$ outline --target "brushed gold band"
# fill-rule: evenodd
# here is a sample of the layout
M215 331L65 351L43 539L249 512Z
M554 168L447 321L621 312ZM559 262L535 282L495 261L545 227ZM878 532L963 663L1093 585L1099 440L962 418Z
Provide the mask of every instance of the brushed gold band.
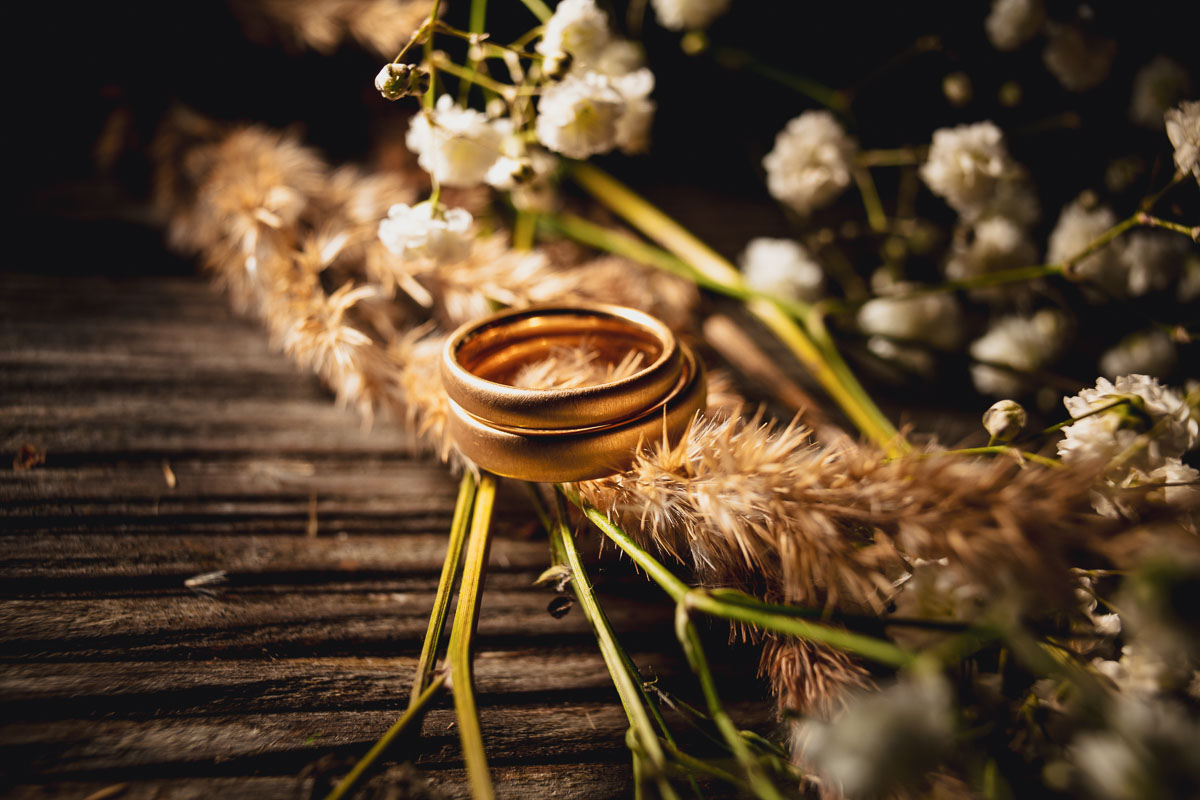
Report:
M572 306L536 307L502 312L460 327L447 341L441 364L442 383L449 398L464 411L493 425L546 430L571 430L599 426L638 415L671 392L678 383L683 366L679 343L670 329L654 317L634 309L604 304L585 304ZM631 352L641 353L648 365L628 377L605 384L546 390L520 388L511 384L520 368L547 357L556 347L575 347L585 344L615 364Z
M577 429L539 429L499 426L469 413L452 400L449 405L448 428L463 453L480 467L498 475L540 482L589 480L619 472L629 467L641 442L657 440L678 441L696 414L706 406L706 385L702 364L686 346L680 345L682 369L675 385L662 398L636 416L609 424Z

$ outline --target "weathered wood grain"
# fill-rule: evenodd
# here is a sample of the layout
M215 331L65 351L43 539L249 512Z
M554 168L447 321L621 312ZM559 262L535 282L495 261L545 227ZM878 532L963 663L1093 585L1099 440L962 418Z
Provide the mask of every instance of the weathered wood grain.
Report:
M17 798L84 797L106 789L127 798L303 798L315 793L377 738L403 709L444 553L457 482L402 429L385 421L366 429L311 378L272 350L257 323L236 317L202 280L175 278L100 279L0 275L0 622L0 794ZM554 591L531 584L547 563L547 547L520 492L508 491L500 499L480 622L476 674L483 729L500 797L625 798L631 791L625 722L588 628L578 609L557 620L545 610ZM598 556L598 538L580 539L610 619L648 678L695 703L695 685L673 641L670 604L627 564ZM452 710L444 697L403 750L441 797L466 797ZM737 718L747 725L769 726L763 686L752 677L753 652L736 646L709 654ZM396 761L375 780L378 796L408 796L412 775ZM9 467L12 454L26 444L45 450L45 464L20 472ZM221 569L227 578L207 595L183 585L193 575ZM726 633L716 625L708 633L716 648Z

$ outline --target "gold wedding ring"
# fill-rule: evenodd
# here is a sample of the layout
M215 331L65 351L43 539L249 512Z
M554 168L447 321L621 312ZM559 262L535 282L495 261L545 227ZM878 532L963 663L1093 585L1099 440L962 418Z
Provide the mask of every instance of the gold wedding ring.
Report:
M568 306L543 306L503 312L462 326L450 336L443 352L441 376L449 401L449 431L465 455L484 469L505 476L534 481L567 481L593 479L627 469L640 442L660 439L676 442L707 399L703 366L660 320L637 310L613 305L588 304ZM614 365L632 353L639 353L648 364L632 375L608 383L556 389L528 389L513 385L520 369L549 357L556 349L585 345Z

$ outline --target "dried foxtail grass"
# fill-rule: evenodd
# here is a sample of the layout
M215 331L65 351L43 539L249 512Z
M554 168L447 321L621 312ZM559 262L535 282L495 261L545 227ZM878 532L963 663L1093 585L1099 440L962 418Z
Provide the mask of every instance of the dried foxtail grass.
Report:
M341 402L355 406L367 419L379 412L404 421L447 462L463 461L446 430L446 399L437 374L441 345L449 327L503 305L598 300L639 307L681 327L695 322L696 287L611 257L585 264L558 264L543 252L514 252L500 236L481 241L470 259L441 267L401 261L378 242L377 226L392 203L413 201L418 189L402 176L345 168L334 170L292 136L254 127L223 128L183 113L168 124L158 142L158 190L172 244L197 253L238 308L262 317L275 342L329 384ZM1077 475L953 457L885 459L880 452L845 439L819 446L804 428L741 413L741 399L714 375L708 416L697 420L678 444L648 443L629 472L579 485L584 498L618 519L646 545L692 566L707 585L740 587L764 598L833 609L881 612L908 557L949 558L985 586L1067 587L1064 576L1076 553L1094 553L1106 530L1089 511L1086 480ZM843 690L866 682L862 668L840 653L805 643L769 642L763 661L785 710L829 710ZM528 380L553 382L566 371L583 369L578 354L542 364Z

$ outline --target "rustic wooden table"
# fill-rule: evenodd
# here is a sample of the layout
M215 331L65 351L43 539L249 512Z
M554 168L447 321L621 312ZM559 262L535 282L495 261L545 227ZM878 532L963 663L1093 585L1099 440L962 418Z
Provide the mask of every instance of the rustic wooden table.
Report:
M311 378L269 348L257 324L235 317L203 279L185 277L77 278L0 275L0 660L0 793L10 797L298 798L319 795L332 773L363 753L403 709L445 548L457 482L439 463L416 452L405 431L382 423L367 431ZM548 564L547 549L517 491L502 497L481 615L476 673L483 728L498 793L504 797L622 797L632 792L624 718L584 618L577 610L557 620L546 612L552 593L531 583ZM685 694L693 684L670 633L670 610L648 582L586 538L602 602L644 673ZM420 739L402 748L439 796L466 796L451 707L445 698L426 716ZM714 653L729 704L742 723L769 726L764 690L747 669L753 653L728 647ZM411 769L393 762L373 783L373 797L410 797ZM189 577L224 570L228 581L207 592L185 586ZM9 463L22 449L46 460L25 470ZM713 628L713 645L724 644L726 631Z

